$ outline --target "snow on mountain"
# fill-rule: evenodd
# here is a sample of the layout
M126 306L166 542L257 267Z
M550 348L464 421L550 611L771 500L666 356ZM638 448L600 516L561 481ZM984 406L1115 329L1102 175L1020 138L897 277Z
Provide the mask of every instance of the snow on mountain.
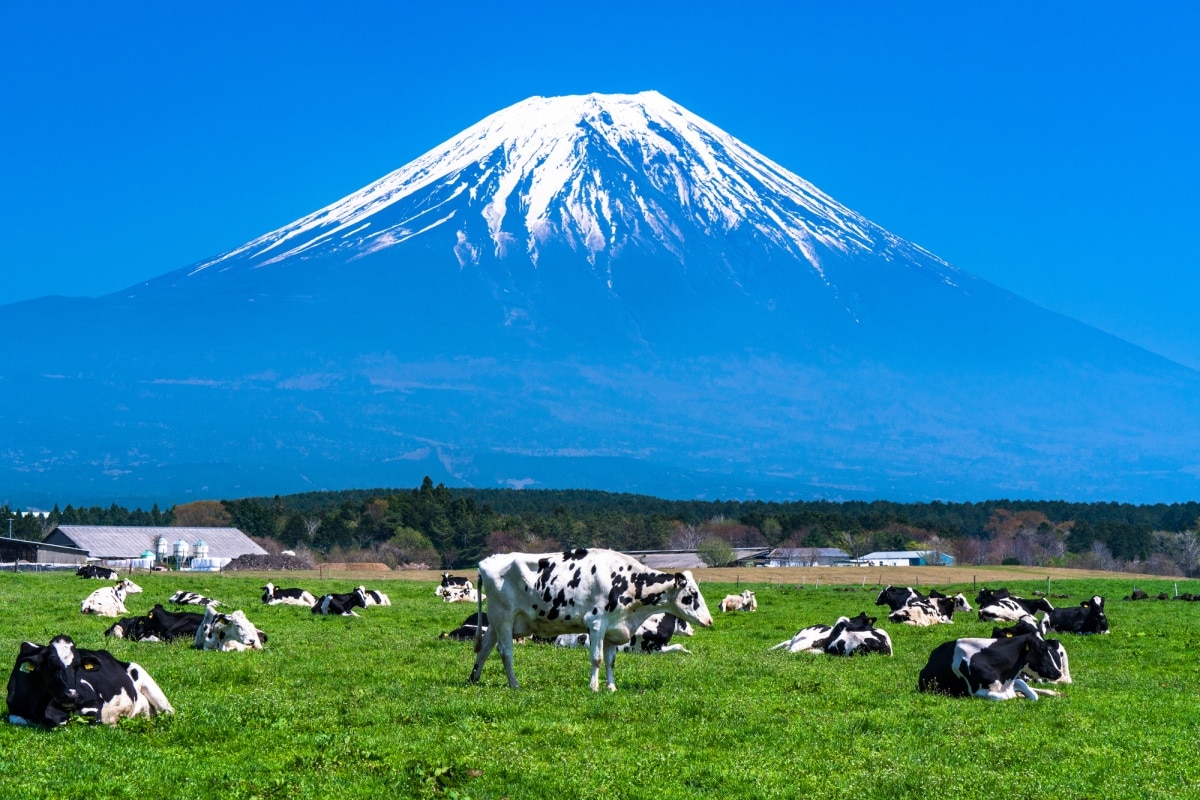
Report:
M629 95L587 95L528 99L496 113L365 188L295 222L190 269L192 275L240 261L259 267L334 252L361 256L391 248L440 228L455 234L442 241L462 267L489 255L500 258L524 252L535 265L546 242L564 242L595 266L599 256L612 257L631 245L653 244L682 262L687 256L692 229L707 237L751 234L805 263L824 278L824 250L849 255L889 248L917 252L950 275L954 268L918 248L903 242L725 132L659 94L652 91Z

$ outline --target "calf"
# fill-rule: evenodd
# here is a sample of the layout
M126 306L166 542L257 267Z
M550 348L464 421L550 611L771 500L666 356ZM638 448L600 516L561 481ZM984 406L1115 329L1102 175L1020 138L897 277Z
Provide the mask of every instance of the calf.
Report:
M746 590L739 595L728 595L719 603L719 608L720 612L738 611L738 610L750 612L755 611L757 607L756 597L754 591Z
M707 628L714 624L698 585L690 572L670 574L650 569L632 557L610 550L580 548L570 552L542 554L509 553L490 556L479 563L480 592L488 595L490 626L476 635L476 659L469 680L477 683L485 662L495 648L500 654L510 687L519 688L512 665L513 638L534 635L548 637L568 633L588 633L592 667L590 689L599 691L599 666L605 665L608 690L615 691L614 663L618 645L626 644L648 618L664 611Z
M1039 695L1057 695L1049 690L1033 689L1019 676L1025 667L1048 680L1056 680L1064 676L1066 664L1058 658L1066 652L1056 640L1045 640L1035 633L1003 639L966 638L948 641L935 648L919 675L918 686L919 691L941 693L953 696L972 696L995 700L1014 699L1018 694L1035 701Z
M152 716L161 713L173 713L174 709L151 676L138 664L118 660L105 650L78 649L69 636L61 635L54 638L45 646L23 641L8 683L7 703L10 723L49 726L65 724L73 713L91 721L114 725L122 717Z
M81 604L81 612L85 614L94 614L102 616L118 617L122 614L129 614L123 602L127 594L138 593L143 590L130 580L126 579L113 586L101 588L91 593Z
M1094 596L1076 608L1055 609L1049 612L1044 621L1048 630L1084 634L1109 633L1108 621L1103 607L1104 601L1101 596Z
M312 608L317 602L317 598L305 590L298 588L281 589L268 582L264 588L262 603L270 605L286 604L297 605Z
M387 595L377 590L368 590L362 586L356 587L363 591L368 606L376 605L385 606L390 606L391 602Z
M78 568L76 572L77 576L89 579L119 580L119 575L117 571L101 566L89 564Z
M368 604L365 592L361 587L357 587L353 592L338 594L326 594L312 606L312 613L326 615L359 616L353 609L357 607L366 608Z
M179 590L172 595L168 600L169 603L180 605L198 605L202 606L213 605L220 605L220 603L212 599L196 593Z
M262 650L267 638L266 634L249 622L243 611L237 610L228 614L217 612L213 606L208 606L194 636L193 646L200 650L241 651L251 649Z
M453 631L440 634L439 638L445 639L466 640L474 640L477 628L482 627L485 632L488 625L487 614L476 612L467 617L463 624L458 628Z

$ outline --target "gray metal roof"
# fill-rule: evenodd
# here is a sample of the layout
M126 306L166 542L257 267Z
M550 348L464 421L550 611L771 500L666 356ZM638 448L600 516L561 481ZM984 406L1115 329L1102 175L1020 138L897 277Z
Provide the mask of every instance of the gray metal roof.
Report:
M155 551L158 537L163 536L172 546L180 539L186 541L194 554L196 541L203 540L209 547L209 558L233 558L245 554L266 554L265 550L236 528L180 527L59 525L45 540L50 543L71 545L86 550L94 558L138 558L146 550Z
M825 547L800 547L798 548L775 548L770 551L769 556L785 556L789 557L816 556L848 558L849 554L839 548Z

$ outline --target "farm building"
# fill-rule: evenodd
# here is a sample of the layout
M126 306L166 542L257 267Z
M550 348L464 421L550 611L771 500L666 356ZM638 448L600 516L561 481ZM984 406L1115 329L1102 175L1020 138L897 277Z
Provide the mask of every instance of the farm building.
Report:
M0 537L0 562L11 563L25 562L33 564L47 564L78 565L86 563L88 554L85 550L75 547L12 538Z
M689 569L701 569L707 566L695 550L655 550L651 551L624 551L650 568L664 571ZM766 553L766 548L732 548L732 559L729 566L744 566L762 558Z
M809 548L773 548L765 556L762 563L767 567L793 567L830 566L850 562L851 556L839 548Z
M927 551L911 550L907 551L876 551L849 562L857 566L933 566L937 565L950 566L954 565L954 558L948 554L938 551Z
M87 552L89 559L110 563L146 560L147 554L161 562L173 561L181 565L191 564L196 569L219 568L230 560L245 554L263 555L267 552L237 528L121 526L60 525L45 538L44 543L78 548Z

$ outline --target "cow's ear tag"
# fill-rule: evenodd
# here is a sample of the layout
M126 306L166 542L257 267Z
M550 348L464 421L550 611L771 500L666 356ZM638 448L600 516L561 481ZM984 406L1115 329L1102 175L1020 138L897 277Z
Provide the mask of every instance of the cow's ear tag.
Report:
M91 662L83 662L83 669L90 671L95 669L96 665Z
M19 668L21 672L30 673L36 671L36 666L32 661L26 661L22 662Z

